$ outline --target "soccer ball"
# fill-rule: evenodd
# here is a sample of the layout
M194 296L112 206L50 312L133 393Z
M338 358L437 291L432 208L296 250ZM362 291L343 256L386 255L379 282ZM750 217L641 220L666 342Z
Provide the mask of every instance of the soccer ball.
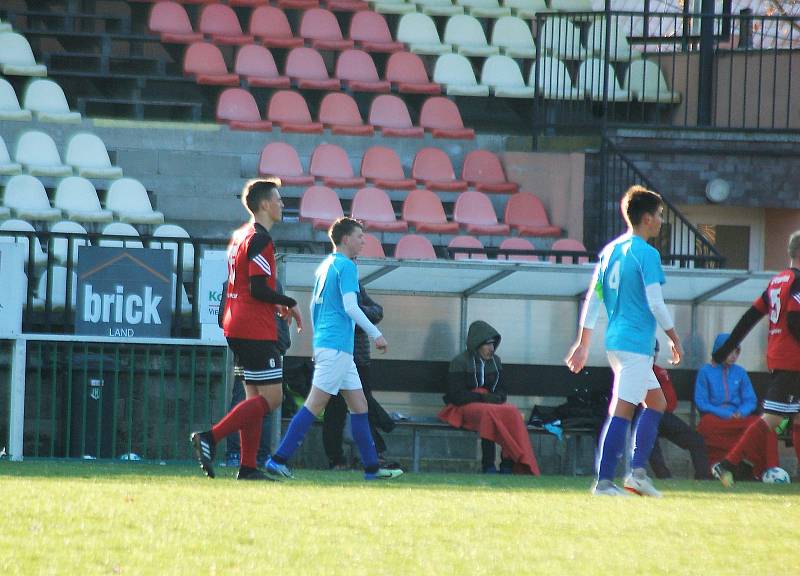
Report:
M783 469L779 467L772 467L765 471L762 476L762 482L770 484L788 484L791 482L789 474Z

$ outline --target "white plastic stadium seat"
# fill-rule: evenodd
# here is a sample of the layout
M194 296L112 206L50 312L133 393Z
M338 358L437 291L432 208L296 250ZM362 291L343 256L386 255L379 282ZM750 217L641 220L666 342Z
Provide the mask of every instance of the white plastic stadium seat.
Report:
M49 229L51 233L57 233L82 235L85 237L72 237L72 259L73 265L77 262L79 246L85 246L90 245L86 230L83 226L76 222L64 220L53 224ZM59 237L53 236L49 248L49 252L52 252L55 261L60 264L65 264L68 262L70 237L65 236Z
M489 46L486 39L482 25L475 17L467 15L457 15L449 18L446 25L444 35L444 42L453 45L457 52L465 56L471 56L484 57L499 53L499 48L495 46Z
M563 100L581 100L585 97L578 89L574 87L568 71L564 63L555 58L544 56L539 60L538 82L540 95L546 99ZM530 87L534 87L536 83L536 65L531 67L528 83Z
M486 59L483 65L481 77L482 84L489 86L496 97L519 98L533 98L535 93L534 89L526 85L519 67L512 58L502 55L496 55Z
M24 166L27 172L33 175L50 176L55 177L72 175L72 168L62 163L54 141L48 134L38 131L27 131L21 135L17 143L15 155L15 160Z
M24 107L36 114L38 120L48 122L55 122L76 123L81 121L81 113L70 111L64 92L58 84L49 79L37 79L29 82L24 95Z
M609 46L609 61L626 61L635 60L641 58L641 52L638 50L634 50L628 42L624 32L620 32L616 18L612 19L610 25L610 35L612 40ZM599 58L605 58L605 52L606 37L605 30L605 18L601 18L593 23L588 31L587 42L587 46L592 55Z
M113 220L113 215L111 211L102 209L95 187L89 180L78 176L70 176L60 181L55 192L54 206L63 211L67 218L80 222L109 222Z
M446 87L446 94L451 95L474 96L489 96L489 87L478 83L471 64L467 58L458 54L444 54L437 59L434 69L434 81Z
M681 102L681 93L670 90L662 72L656 62L645 60L637 60L630 64L626 73L623 89L630 92L636 100L643 102L676 104Z
M5 143L1 135L0 138L0 175L12 175L19 174L22 170L21 164L12 161Z
M47 72L46 66L36 63L29 43L23 35L13 32L4 32L0 34L0 70L3 74L10 75L33 76L46 76Z
M581 31L565 18L555 18L547 18L537 39L541 46L545 51L562 59L582 59L587 54L581 43Z
M550 10L547 6L545 0L506 0L502 3L513 10L511 11L519 18L531 19L535 18L537 14L542 13L550 12Z
M31 175L24 174L12 177L6 184L3 199L3 205L11 209L17 218L35 221L53 221L61 218L61 210L51 207L45 188L39 180Z
M96 178L113 179L121 177L123 173L121 168L112 165L105 144L97 135L89 133L78 133L71 137L68 143L65 157L65 161L76 169L78 175L88 178Z
M111 247L144 248L141 240L129 239L124 239L116 240L112 238L107 238L107 236L128 236L138 238L139 236L138 232L132 225L121 222L112 222L104 227L101 233L102 236L98 242L98 246Z
M30 223L23 220L15 219L11 219L0 223L0 231L9 232L26 232L35 233L35 229ZM0 242L17 243L23 246L25 250L25 260L27 263L30 253L30 248L29 235L0 235ZM34 263L36 267L42 267L47 261L47 256L44 252L38 237L33 236L33 253Z
M458 4L466 8L470 15L479 18L499 18L503 16L511 15L511 8L499 4L498 0L457 0Z
M52 281L50 287L51 307L51 311L64 311L66 304L67 280L67 269L63 266L53 266L50 271L52 275ZM41 276L33 300L33 309L40 311L45 310L46 306L46 297L48 277L48 273L46 270ZM71 284L71 288L70 309L75 309L77 298L77 273L73 270L71 274L72 279Z
M26 121L31 120L32 116L30 111L21 108L15 91L13 87L7 80L0 78L0 120L11 120Z
M451 16L465 13L462 6L453 5L452 0L416 0L416 4L422 13L429 16Z
M397 28L396 41L408 43L410 51L419 54L439 55L451 52L452 48L449 44L443 44L440 39L437 29L432 19L424 14L414 13L410 13L403 16L400 20Z
M580 64L576 85L579 91L583 92L593 100L598 101L602 101L604 88L604 71L607 78L608 92L608 101L614 101L625 102L631 99L627 91L623 90L619 85L616 75L613 68L610 64L599 59L591 58Z
M382 14L405 14L416 11L414 4L405 2L405 0L380 0L376 2L371 2L375 11Z
M106 202L106 208L114 212L121 222L141 224L161 224L165 221L163 214L153 210L146 189L139 181L131 178L121 178L113 182L107 193Z
M520 18L511 16L507 16L501 18L496 21L492 32L491 41L493 46L496 46L502 50L504 54L513 58L534 58L536 55L536 49L531 30L530 24Z
M190 239L190 236L186 230L179 226L171 224L163 224L153 231L154 238L173 238ZM185 274L191 274L194 268L194 248L190 242L183 242L183 270ZM151 248L159 248L168 249L173 252L173 268L177 268L178 248L178 242L158 241L155 240L151 242Z

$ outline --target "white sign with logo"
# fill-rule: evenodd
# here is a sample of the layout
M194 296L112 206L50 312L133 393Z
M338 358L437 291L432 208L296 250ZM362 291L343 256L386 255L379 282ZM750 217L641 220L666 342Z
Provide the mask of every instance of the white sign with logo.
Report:
M0 337L15 336L21 333L23 302L26 295L27 285L24 272L24 255L25 249L23 245L1 243L0 248L0 276L3 280L0 292Z
M201 340L212 342L225 341L223 331L218 325L218 317L223 283L227 280L227 251L219 250L206 250L201 260L200 287L200 298L199 307L201 327Z

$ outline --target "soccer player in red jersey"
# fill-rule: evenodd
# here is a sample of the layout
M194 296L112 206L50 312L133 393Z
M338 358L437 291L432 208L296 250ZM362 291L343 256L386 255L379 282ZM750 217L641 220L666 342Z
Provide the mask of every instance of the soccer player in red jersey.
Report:
M733 469L740 463L743 454L754 446L763 446L765 436L774 432L784 419L794 417L800 410L800 230L791 235L788 245L788 255L791 261L790 268L783 270L771 279L767 288L738 322L728 339L711 357L720 364L740 343L748 333L763 316L769 316L767 366L772 375L771 384L762 403L763 415L750 426L722 461L711 470L727 488L734 485ZM800 428L795 421L793 436L795 448L800 459Z
M272 480L258 469L256 459L264 416L279 407L282 401L282 367L281 354L277 346L276 312L286 318L288 323L295 319L298 331L302 330L302 319L295 300L276 292L276 267L273 241L269 233L272 226L282 218L283 203L279 192L280 180L276 178L250 180L243 189L242 202L252 217L249 221L233 233L228 250L228 279L220 312L223 316L222 325L229 346L234 355L234 369L244 377L246 398L208 431L192 433L191 437L194 453L207 477L214 478L213 462L216 444L231 433L239 432L241 440L241 463L236 479L244 480Z

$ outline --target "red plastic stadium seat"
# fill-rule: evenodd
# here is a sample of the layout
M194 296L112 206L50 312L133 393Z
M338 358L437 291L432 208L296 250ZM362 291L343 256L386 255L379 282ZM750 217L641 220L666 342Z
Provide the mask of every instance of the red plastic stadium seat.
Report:
M269 0L228 0L228 5L232 7L246 7L255 8L267 4Z
M267 119L280 127L282 132L291 133L323 133L323 127L321 123L312 121L308 107L302 95L297 92L284 90L273 94L269 102L267 114Z
M202 40L202 34L194 32L186 10L182 5L171 1L165 1L154 4L149 15L148 27L151 32L159 34L164 43L182 43L187 44Z
M388 93L391 87L389 82L380 80L374 63L369 54L361 50L351 49L342 52L339 56L336 63L335 76L341 80L344 87L352 91Z
M490 193L514 193L518 191L518 184L508 181L499 158L494 153L487 150L473 150L465 156L462 172L462 178L479 191Z
M258 107L252 94L246 90L239 88L228 88L220 94L217 105L216 118L218 122L226 122L233 130L248 130L271 131L272 123L261 119Z
M291 145L281 142L271 142L262 149L259 165L259 175L272 175L280 177L284 185L300 186L313 184L314 180L312 176L305 174L296 150Z
M291 50L287 57L285 69L285 74L294 80L300 89L335 90L340 90L340 81L329 77L326 67L321 55L314 48L299 47Z
M468 248L484 250L484 246L480 240L472 236L457 236L450 241L447 248ZM476 253L456 252L452 255L454 260L463 260L467 259L478 260L487 260L488 258L485 253Z
M215 44L220 45L242 45L250 43L254 40L253 36L248 34L244 34L240 24L238 18L232 8L224 4L210 4L203 7L200 14L198 28L201 33L208 35Z
M406 177L399 156L392 148L380 146L373 146L366 150L362 159L361 168L361 173L369 182L378 187L391 189L408 190L416 188L416 180Z
M412 177L416 179L418 183L434 191L463 191L467 189L467 182L460 180L456 180L454 170L449 157L442 149L428 147L418 151L412 165Z
M263 46L255 44L250 44L241 47L237 53L234 70L238 74L246 79L248 86L280 89L290 87L290 79L286 76L280 76L273 57L269 50Z
M325 186L310 186L304 193L301 199L299 213L300 220L306 222L311 222L314 229L321 230L327 230L336 219L343 217L343 210L339 199L335 192L330 188Z
M351 217L363 222L367 230L376 230L388 232L406 232L409 224L402 220L397 220L389 198L383 190L373 187L367 187L359 190L353 198L351 206Z
M357 188L365 185L365 179L354 175L347 152L339 146L332 144L319 144L312 154L309 172L314 177L321 180L327 186L338 188Z
M197 84L223 86L239 86L239 76L234 73L229 73L223 57L218 47L209 43L200 42L189 45L184 55L183 70L185 75L194 75Z
M357 12L369 10L369 4L361 0L326 0L325 5L329 10L337 12Z
M437 257L434 249L429 239L424 236L413 234L407 234L400 238L395 248L394 258L399 259L414 259L427 260L431 259L435 260Z
M465 128L458 107L454 102L444 97L431 97L424 102L420 113L420 126L426 130L430 130L433 137L438 138L467 139L474 139L475 133L473 129Z
M502 250L534 250L535 248L531 242L525 238L515 237L503 239L499 247ZM497 260L520 261L538 261L539 257L532 254L527 255L523 254L497 254Z
M321 8L312 8L303 13L300 24L299 35L310 42L312 47L319 50L343 50L354 47L354 40L344 39L337 20L334 14L328 10Z
M272 6L260 6L252 12L249 24L249 32L253 35L265 46L273 48L283 48L288 49L303 46L304 42L302 38L294 36L284 11Z
M367 10L354 14L351 21L349 31L349 38L365 51L375 53L390 53L404 50L404 43L393 41L385 18L379 13Z
M382 244L373 234L365 233L363 236L364 243L359 256L365 258L378 258L382 259L386 257Z
M402 215L403 219L415 228L416 232L453 234L458 233L459 225L455 222L448 222L440 199L437 195L426 189L415 189L410 191L403 204Z
M335 134L371 136L374 132L374 127L363 123L357 104L353 98L345 93L334 92L326 95L322 100L319 111L319 120Z
M318 0L277 0L277 6L282 9L287 10L305 10L317 7L320 5Z
M586 250L585 246L578 240L566 238L557 240L551 245L551 250L556 251L576 251L585 252ZM561 258L561 263L566 264L573 264L574 260L572 256L566 256ZM589 259L585 257L577 257L577 263L580 264L588 263ZM551 256L548 258L551 263L555 263L557 260L557 256Z
M558 237L561 233L561 229L550 224L544 208L539 198L530 192L520 192L509 197L505 208L504 221L521 236L546 237Z
M382 134L389 137L411 137L420 138L424 136L424 130L420 127L413 126L406 104L402 99L394 95L379 95L372 102L369 114L369 123L380 129Z
M441 93L441 88L439 84L430 81L424 63L418 55L410 52L398 52L391 55L386 66L386 80L395 85L399 93L436 95Z
M469 191L461 193L456 201L453 214L454 220L462 225L463 229L471 234L496 235L508 235L510 229L507 224L498 223L496 215L490 199L484 193L476 191Z

